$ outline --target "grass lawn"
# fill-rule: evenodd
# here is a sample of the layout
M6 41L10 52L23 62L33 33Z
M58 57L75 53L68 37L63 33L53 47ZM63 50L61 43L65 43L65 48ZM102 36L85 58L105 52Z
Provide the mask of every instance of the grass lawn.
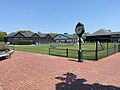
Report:
M43 45L29 46L30 45L26 46L14 46L14 47L15 50L20 51L32 52L37 53L45 54L49 54L49 50L50 44L43 44ZM60 49L68 49L66 48L74 50L78 50L78 45L76 44L55 44L53 45L52 43L52 47L53 46ZM82 50L95 50L95 44L82 44ZM12 49L13 47L13 46L11 47Z
M39 45L33 46L28 46L30 45L26 46L14 46L15 51L16 49L16 51L20 51L31 52L35 53L48 54L49 54L49 45L41 45L37 46ZM12 49L13 47L13 46L11 47Z
M66 56L66 51L67 47L69 49L68 52L68 56L72 58L77 58L78 54L78 45L76 44L50 44L52 45L48 44L41 44L43 45L29 46L14 46L14 49L18 51L32 52L34 53L47 54L48 56L49 52L49 48L50 46L55 47L57 48L55 48L50 50L50 53L54 55L65 56ZM84 59L88 59L88 60L90 59L95 60L95 49L96 51L95 43L83 43L81 47L83 51L83 57ZM101 43L101 45L98 45L98 50L102 52L97 53L99 54L98 57L101 58L102 58L106 56L106 52L107 44L105 43ZM108 47L110 47L108 48L114 47L114 43L109 43ZM112 49L111 52L113 52ZM11 48L13 48L12 46ZM104 51L103 49L104 47ZM60 50L61 49L63 50Z

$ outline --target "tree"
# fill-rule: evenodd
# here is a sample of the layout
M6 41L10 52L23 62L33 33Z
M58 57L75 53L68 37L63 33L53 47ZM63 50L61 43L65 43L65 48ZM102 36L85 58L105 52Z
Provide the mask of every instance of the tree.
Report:
M35 33L30 30L20 30L17 32L26 33Z
M56 36L57 35L59 34L56 33L48 33L50 34L52 38Z
M4 38L7 34L8 33L4 32L0 31L0 42L4 42Z
M86 36L89 35L89 32L85 32L83 35L83 39L86 39Z
M42 34L42 32L38 31L38 34Z
M74 40L75 39L79 38L78 37L78 36L75 32L73 35Z

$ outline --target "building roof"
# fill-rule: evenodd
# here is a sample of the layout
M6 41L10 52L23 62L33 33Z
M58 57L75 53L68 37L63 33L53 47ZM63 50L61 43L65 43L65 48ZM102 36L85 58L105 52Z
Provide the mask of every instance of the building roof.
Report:
M112 32L112 34L119 34L120 36L120 32Z
M38 35L41 37L47 37L45 36L49 34L43 34L39 33Z
M74 38L74 35L70 34L59 34L57 35L53 38L58 40L59 39L59 40L72 39ZM59 37L59 36L60 36L61 37Z
M30 37L34 34L29 32L22 33L24 32L13 32L9 34L4 37L12 37L19 33L20 33L25 37Z
M112 34L110 30L102 29L101 29L97 31L92 34L86 35L89 36L94 36L107 35L111 35Z
M37 33L34 33L32 36L36 35L35 34L39 37L45 37L50 34Z
M12 37L17 34L17 32L13 32L9 34L4 37Z
M73 35L71 34L62 34L65 36L71 38L73 38Z
M20 33L22 34L26 37L30 37L34 34L30 32L26 32L24 33Z
M45 36L49 34L44 34L38 33L40 34L36 33L26 32L25 33L21 32L13 32L9 34L5 37L13 37L17 34L20 33L25 37L30 37L35 34L36 34L40 37L47 37Z

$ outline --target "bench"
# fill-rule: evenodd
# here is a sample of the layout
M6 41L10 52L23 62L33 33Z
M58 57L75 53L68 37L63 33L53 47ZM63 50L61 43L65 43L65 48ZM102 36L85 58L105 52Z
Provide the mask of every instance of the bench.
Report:
M12 53L15 51L13 50L9 50L9 51L2 54L0 54L0 58L5 57L6 58L10 58Z
M9 57L10 58L12 54L14 51L15 50L11 50L6 53L9 54L8 58Z
M7 54L4 54L0 55L0 57L8 57L10 55L6 53Z

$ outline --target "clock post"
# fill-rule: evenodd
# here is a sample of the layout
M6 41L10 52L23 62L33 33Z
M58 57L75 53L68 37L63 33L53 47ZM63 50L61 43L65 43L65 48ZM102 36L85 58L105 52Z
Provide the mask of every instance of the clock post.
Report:
M81 38L84 32L85 32L84 25L81 23L79 21L75 28L75 31L79 38L79 44L78 57L78 62L83 62L82 57L81 42Z

